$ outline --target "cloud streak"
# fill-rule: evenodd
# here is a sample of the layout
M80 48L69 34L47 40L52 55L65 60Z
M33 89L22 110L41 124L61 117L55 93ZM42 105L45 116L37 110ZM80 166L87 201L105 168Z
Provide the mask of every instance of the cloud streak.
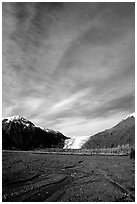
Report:
M72 3L57 3L53 2L37 3L9 3L4 2L2 7L3 11L3 20L2 24L3 30L3 64L2 72L3 82L2 87L3 116L22 115L38 125L59 130L68 136L89 135L114 124L130 113L134 112L135 70L135 18L134 3Z
M75 103L90 92L90 90L88 89L84 89L86 90L79 91L79 92L72 95L68 98L63 100L60 102L59 102L52 107L55 111L61 108L62 111L62 109L66 109L71 108L69 107L75 104Z

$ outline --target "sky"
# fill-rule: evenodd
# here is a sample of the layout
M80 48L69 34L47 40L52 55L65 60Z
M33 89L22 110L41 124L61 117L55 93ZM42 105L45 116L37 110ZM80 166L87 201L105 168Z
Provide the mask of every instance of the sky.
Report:
M2 113L2 117L17 115L22 116L30 120L36 125L60 131L67 136L85 136L92 135L100 131L111 127L116 124L122 119L135 111L135 27L135 18L134 3L120 2L99 3L87 2L83 3L65 2L47 2L43 3L29 2L16 2L12 3L3 2L2 5Z

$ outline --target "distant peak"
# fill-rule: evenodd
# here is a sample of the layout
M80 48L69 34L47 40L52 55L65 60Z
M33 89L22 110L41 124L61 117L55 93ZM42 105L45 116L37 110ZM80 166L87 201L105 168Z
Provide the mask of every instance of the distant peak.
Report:
M135 117L135 113L136 112L132 113L128 115L127 115L125 119L132 117L136 118Z
M13 116L2 118L2 122L3 121L6 123L15 122L19 122L24 124L28 124L35 125L30 121L28 120L23 117L18 115L15 115Z
M9 121L16 120L23 118L24 117L22 117L18 115L13 115L15 116L11 116L3 118L4 119L8 119Z

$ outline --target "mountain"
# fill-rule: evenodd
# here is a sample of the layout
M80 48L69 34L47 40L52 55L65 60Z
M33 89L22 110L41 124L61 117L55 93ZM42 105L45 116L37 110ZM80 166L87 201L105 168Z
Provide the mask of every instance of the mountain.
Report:
M39 127L35 126L32 122L28 120L23 117L19 116L11 116L13 117L8 117L3 119L2 122L2 148L5 149L9 149L26 150L30 150L36 148L49 148L54 147L63 148L64 146L65 140L68 139L68 138L61 133L57 131L52 130Z
M130 116L132 117L129 117L124 120L123 120L115 126L111 128L104 131L98 133L90 137L88 141L81 147L87 149L100 148L111 148L116 147L119 145L127 144L131 145L131 146L135 144L135 120L134 116Z

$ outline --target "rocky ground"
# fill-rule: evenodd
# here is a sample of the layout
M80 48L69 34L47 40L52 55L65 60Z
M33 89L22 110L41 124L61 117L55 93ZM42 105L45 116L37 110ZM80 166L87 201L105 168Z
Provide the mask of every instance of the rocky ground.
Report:
M41 202L43 201L48 202L92 202L127 202L127 201L131 202L135 201L135 161L126 156L85 156L75 155L41 154L37 152L19 152L3 151L2 156L2 180L2 186L3 196L2 200L6 202L15 202L19 201L34 202L34 201Z

